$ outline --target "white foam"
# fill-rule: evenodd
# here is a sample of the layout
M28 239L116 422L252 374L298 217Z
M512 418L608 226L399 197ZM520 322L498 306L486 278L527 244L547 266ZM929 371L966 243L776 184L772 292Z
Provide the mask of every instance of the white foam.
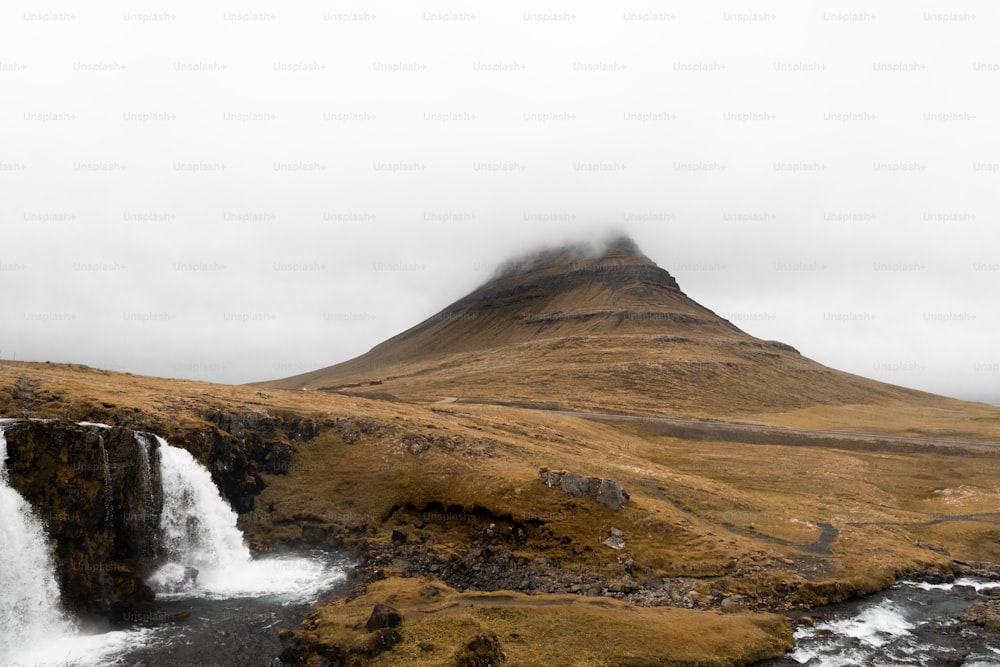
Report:
M934 590L950 591L957 586L963 586L972 587L978 592L995 588L1000 587L1000 582L992 581L985 581L969 577L961 577L950 583L932 584L925 582L902 581L898 584L927 591Z
M799 663L811 667L855 667L866 663L867 656L864 652L854 649L848 649L836 648L833 644L813 649L797 648L784 656Z
M85 426L96 427L106 429L112 428L111 426L103 423L92 422L86 421L76 422L80 426Z
M877 604L866 608L857 615L851 618L819 624L816 627L830 630L834 635L851 637L871 646L879 647L896 637L910 635L909 630L915 628L889 600L883 600Z
M0 627L4 631L0 636L0 655L5 655L47 640L51 636L57 636L74 631L74 626L65 616L60 606L60 592L56 581L54 564L45 527L30 505L14 488L10 487L6 464L7 446L3 431L6 423L0 425Z
M181 587L159 584L158 598L164 600L197 598L220 599L251 598L274 596L282 603L309 602L344 579L346 575L342 569L330 564L319 558L295 557L260 557L241 565L224 568L207 568L200 571L192 587ZM171 574L157 571L168 582ZM151 577L149 582L156 589L156 585Z
M75 667L103 667L110 664L115 664L115 658L129 651L153 644L158 631L153 629L137 629L139 630L116 631L99 634L68 634L46 638L31 647L8 656L3 656L10 667L28 666L39 667L64 667L68 665Z

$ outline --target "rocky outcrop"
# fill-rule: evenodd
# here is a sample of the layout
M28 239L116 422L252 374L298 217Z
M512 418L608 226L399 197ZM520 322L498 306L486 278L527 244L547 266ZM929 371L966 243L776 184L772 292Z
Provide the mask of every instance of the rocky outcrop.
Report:
M334 637L322 642L316 632L320 617L319 612L313 612L303 621L304 631L282 630L279 636L285 646L279 657L282 663L307 665L358 665L386 651L390 651L403 640L399 629L403 622L403 616L395 608L380 603L375 605L366 623L340 629Z
M590 477L585 477L575 473L563 471L549 471L546 467L539 470L539 477L548 488L558 488L571 497L591 496L600 504L612 510L619 510L629 501L630 495L616 480Z
M952 564L955 574L966 576L973 576L980 577L992 580L1000 580L1000 564L976 561L964 561L954 560Z
M498 667L505 664L505 655L499 640L496 634L487 630L481 630L455 653L455 667Z
M608 537L602 540L602 544L610 548L617 550L621 550L625 548L626 544L624 537L624 532L618 528L612 527L609 532Z
M1000 599L991 599L986 601L976 603L967 608L960 618L964 622L971 623L995 630L1000 630Z
M418 456L434 447L449 453L457 453L470 458L493 458L502 444L493 438L468 438L462 435L412 434L407 434L402 437L402 443L411 454Z
M397 610L390 606L380 603L375 605L365 625L365 629L370 632L384 628L391 628L399 626L403 620L402 616Z
M599 479L595 496L598 503L612 510L619 510L628 502L630 497L628 493L617 480L607 479Z
M162 503L157 440L126 428L103 428L64 421L23 421L10 423L5 430L8 454L7 467L11 486L27 500L46 527L52 541L58 581L64 604L76 610L106 616L115 623L145 609L154 596L141 577L158 550L159 519Z
M266 486L261 474L286 474L290 469L295 442L313 439L321 427L311 420L276 417L263 412L249 412L235 413L213 412L202 415L214 428L201 428L174 432L169 439L173 445L187 449L210 470L214 482L239 515L254 510L254 499Z

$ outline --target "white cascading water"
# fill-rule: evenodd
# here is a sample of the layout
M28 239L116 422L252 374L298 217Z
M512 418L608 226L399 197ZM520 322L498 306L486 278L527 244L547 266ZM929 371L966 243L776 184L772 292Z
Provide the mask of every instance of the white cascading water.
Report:
M164 439L156 436L159 446L160 468L163 492L163 505L160 526L166 561L147 580L160 597L193 597L232 598L277 595L290 600L308 598L329 587L344 577L343 571L318 560L299 557L282 557L252 558L237 524L237 516L221 495L208 470L186 450L169 445Z
M103 435L99 435L98 438L102 469L104 480L104 504L105 508L104 527L107 532L113 529L113 494L110 464L108 454L105 447Z
M222 498L209 473L187 450L171 446L159 436L163 505L160 523L162 545L168 562L161 566L149 580L155 589L165 593L177 593L196 584L189 568L196 568L198 587L216 588L218 574L227 576L251 563L251 555L236 524L237 516Z
M137 456L139 467L139 482L142 487L143 497L143 505L145 513L155 513L155 508L154 497L152 485L152 474L149 450L150 444L147 433L135 432L133 435L138 445L137 452Z
M6 424L0 423L0 657L6 657L73 630L73 626L65 617L60 607L60 591L54 575L54 566L45 527L24 498L10 486L7 468L7 444L3 431Z

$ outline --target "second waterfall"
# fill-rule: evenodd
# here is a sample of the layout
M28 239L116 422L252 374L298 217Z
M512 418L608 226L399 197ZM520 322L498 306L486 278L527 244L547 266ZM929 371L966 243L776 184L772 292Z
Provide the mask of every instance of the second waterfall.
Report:
M159 443L164 505L159 522L164 558L161 564L147 580L161 598L209 597L214 598L256 597L273 594L289 601L308 599L344 577L343 570L330 567L324 560L297 556L253 558L237 525L237 516L221 495L208 470L186 450L172 446L158 436L154 436Z

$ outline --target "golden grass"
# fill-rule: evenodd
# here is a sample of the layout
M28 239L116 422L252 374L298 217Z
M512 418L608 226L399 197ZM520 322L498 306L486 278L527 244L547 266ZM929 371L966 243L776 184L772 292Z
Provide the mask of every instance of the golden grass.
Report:
M755 413L745 416L746 421L764 424L826 430L841 430L864 433L929 437L959 440L976 440L1000 443L1000 410L996 406L928 395L919 400L903 401L894 399L881 404L819 405L791 411Z
M427 534L442 553L463 554L477 530L494 520L529 525L531 536L515 553L525 559L561 560L563 568L582 568L611 580L622 575L621 558L634 558L637 578L699 577L702 596L741 593L764 606L815 604L877 590L907 571L929 563L947 566L949 559L927 545L943 547L962 560L1000 561L1000 522L992 515L1000 500L1000 449L969 447L920 448L751 444L718 440L694 441L659 435L648 425L635 422L605 422L505 406L437 402L443 396L462 395L451 387L427 388L427 403L392 402L319 391L296 391L151 378L70 366L6 362L0 365L0 416L34 416L126 422L139 410L167 437L182 429L212 428L202 417L209 412L258 412L328 421L341 416L377 421L381 430L348 444L331 424L311 441L297 443L288 475L266 475L267 487L257 498L254 516L240 519L249 540L262 547L303 537L303 528L318 527L336 535L388 545L393 528ZM677 660L708 654L737 664L758 647L782 646L787 632L769 620L672 609L639 610L604 597L605 608L583 598L554 596L543 605L522 603L464 606L476 596L445 591L445 598L462 600L454 610L413 615L405 627L405 642L378 664L440 664L480 626L495 630L513 664L558 664L540 660L546 645L597 664L628 664L629 649ZM896 397L882 403L758 411L743 420L797 427L1000 441L1000 409L921 395L908 402ZM541 467L618 480L632 494L629 504L616 513L587 498L570 498L543 485L536 475ZM392 595L417 609L426 601L407 599L414 581L393 577L357 602L320 613L360 615ZM493 456L470 456L462 446L452 451L437 445L416 456L402 441L407 434L497 441ZM417 524L426 508L449 507L483 511L469 521ZM808 550L821 534L819 523L830 523L839 531L827 554ZM626 549L618 552L599 543L612 526L625 532ZM574 654L568 648L585 634L609 629ZM580 400L596 406L608 394L592 392ZM436 644L430 655L415 646L419 640ZM706 406L718 405L719 396L706 396Z
M791 647L791 633L786 620L773 614L732 614L661 607L641 609L616 600L568 595L526 595L512 592L490 593L460 593L435 580L393 578L370 585L367 595L349 602L343 601L319 609L309 630L339 646L361 645L364 641L364 624L375 602L391 605L405 618L399 629L404 642L369 662L373 665L451 665L458 649L484 629L497 635L508 664L539 667L629 665L742 665L782 654Z

